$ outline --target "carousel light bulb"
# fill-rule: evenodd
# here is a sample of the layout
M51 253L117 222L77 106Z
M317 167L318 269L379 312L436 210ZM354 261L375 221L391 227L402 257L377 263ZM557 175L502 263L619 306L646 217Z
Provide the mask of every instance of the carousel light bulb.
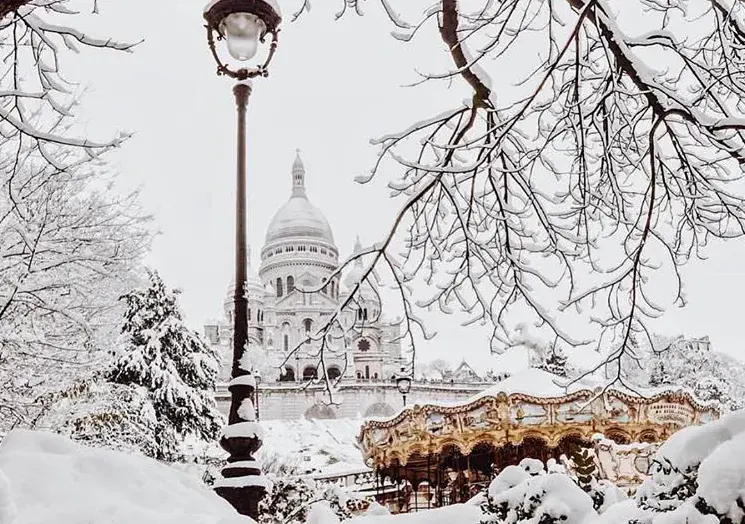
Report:
M230 14L223 19L220 28L221 33L225 36L227 43L228 50L232 57L238 60L243 61L251 59L257 52L259 38L265 33L266 27L263 21L255 15L248 13L243 13L239 12Z

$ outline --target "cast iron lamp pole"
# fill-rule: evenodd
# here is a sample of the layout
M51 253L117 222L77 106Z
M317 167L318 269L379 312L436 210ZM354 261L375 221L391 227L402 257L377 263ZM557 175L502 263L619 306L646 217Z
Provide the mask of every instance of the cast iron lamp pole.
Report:
M248 328L246 287L247 269L246 206L246 112L251 89L250 78L268 76L268 66L276 50L278 33L281 16L276 0L212 0L204 10L209 48L217 63L217 73L240 81L233 89L237 107L237 153L235 279L233 327L233 357L231 379L228 388L231 398L228 422L219 443L229 454L226 465L214 485L215 492L228 501L239 513L258 520L258 506L266 491L266 484L259 465L253 456L263 443L254 403L257 391L257 380L243 358L248 344ZM266 60L258 67L233 70L221 60L216 47L215 33L218 41L225 40L229 53L234 59L242 61L251 59L268 34L273 35Z

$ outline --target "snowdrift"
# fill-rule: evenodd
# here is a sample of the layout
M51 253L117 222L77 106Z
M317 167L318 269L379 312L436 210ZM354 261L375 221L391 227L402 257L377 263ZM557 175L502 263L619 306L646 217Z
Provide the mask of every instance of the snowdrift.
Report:
M473 503L460 504L414 513L395 515L377 515L373 513L355 518L344 522L344 524L453 524L457 523L462 524L477 524L482 520L483 514L478 505ZM308 524L334 524L332 519L319 522L318 521L311 523L309 518Z
M196 479L169 466L150 459L115 451L87 448L55 434L14 429L0 444L0 524L185 524L252 524L252 520L237 514L230 505Z

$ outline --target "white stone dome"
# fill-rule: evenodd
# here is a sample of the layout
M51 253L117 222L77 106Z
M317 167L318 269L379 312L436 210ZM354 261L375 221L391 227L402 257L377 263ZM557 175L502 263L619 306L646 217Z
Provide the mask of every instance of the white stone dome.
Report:
M293 165L293 188L291 197L277 212L273 218L267 230L265 241L268 243L291 237L308 237L318 239L333 244L334 242L333 234L330 224L322 212L309 201L306 194L304 181L305 177L305 171L299 152Z
M320 239L332 244L334 243L333 233L328 221L321 211L316 207L304 196L292 196L277 212L271 222L266 234L266 243L273 242L284 238L295 237L310 237Z

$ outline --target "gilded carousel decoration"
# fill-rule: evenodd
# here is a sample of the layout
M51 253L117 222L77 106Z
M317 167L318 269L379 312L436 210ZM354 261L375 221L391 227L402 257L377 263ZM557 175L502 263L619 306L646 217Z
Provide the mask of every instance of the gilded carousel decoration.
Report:
M655 449L635 443L652 445L663 442L673 433L686 426L706 423L719 417L717 408L699 403L688 393L680 391L664 391L645 396L610 388L579 389L560 396L538 396L520 392L509 393L492 389L462 405L414 405L391 419L367 421L362 427L359 440L367 464L377 472L381 485L404 485L408 493L397 493L397 511L408 511L421 503L425 508L465 501L485 486L494 475L507 465L517 464L525 457L545 461L568 456L573 446L592 448L596 455L603 453L600 438L618 445L613 454L615 467L602 457L597 457L602 472L616 471L628 485L644 477L643 460L635 460L637 451ZM619 469L619 452L627 454L622 463L632 465Z

